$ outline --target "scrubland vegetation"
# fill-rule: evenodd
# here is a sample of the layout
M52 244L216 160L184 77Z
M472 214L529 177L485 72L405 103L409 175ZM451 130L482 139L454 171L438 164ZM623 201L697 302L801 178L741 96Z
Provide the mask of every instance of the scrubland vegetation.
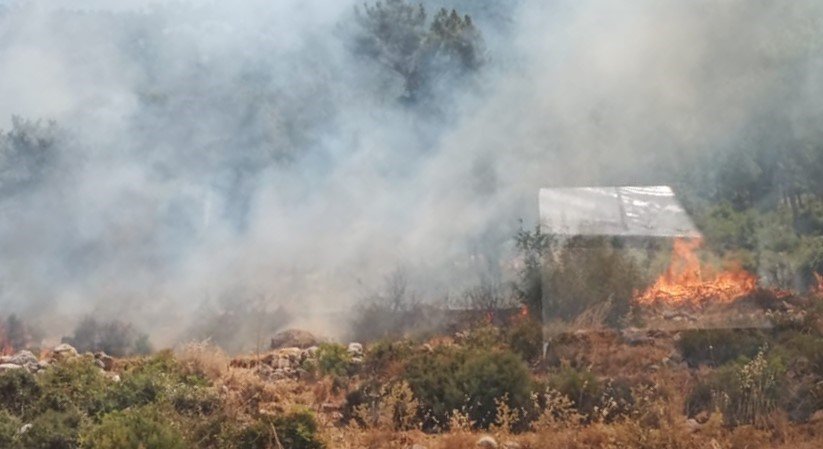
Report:
M517 449L814 449L823 447L823 139L819 122L819 6L814 2L701 4L696 12L683 1L627 8L629 19L586 2L497 3L385 0L334 13L332 7L277 9L259 15L254 7L233 11L178 5L137 11L56 10L0 5L2 24L12 24L0 56L15 72L0 88L7 95L25 86L23 113L38 114L42 94L58 105L61 121L15 116L0 136L0 270L0 449L466 449L471 447ZM550 185L633 185L670 184L706 238L699 257L710 267L738 264L757 278L757 289L744 299L766 312L771 328L646 330L642 309L632 300L668 262L670 241L633 244L611 238L557 238L521 221L516 198ZM313 306L351 308L350 338L365 345L346 346L324 338L303 348L260 344L291 323L311 297ZM157 351L145 330L119 318L130 312L178 331L177 340L200 342ZM62 300L80 320L62 336L26 323L54 320ZM385 287L355 305L352 290L368 290L407 253L418 272L388 274ZM445 287L444 300L420 294L409 278ZM41 342L59 336L74 348L57 349ZM55 72L59 81L30 75ZM97 94L97 74L108 74ZM474 18L450 6L471 8Z
M8 449L50 448L155 449L180 448L408 448L414 445L431 448L472 448L486 435L506 448L815 448L823 442L823 299L811 298L804 313L767 330L697 330L674 332L649 331L641 341L614 330L561 333L549 340L544 358L539 324L524 316L500 327L477 322L455 334L422 340L408 339L382 340L366 345L364 352L330 342L304 352L292 377L271 376L293 350L288 348L232 359L212 344L192 344L146 356L120 358L104 371L91 355L62 358L44 356L48 366L34 374L23 368L0 372L0 443Z

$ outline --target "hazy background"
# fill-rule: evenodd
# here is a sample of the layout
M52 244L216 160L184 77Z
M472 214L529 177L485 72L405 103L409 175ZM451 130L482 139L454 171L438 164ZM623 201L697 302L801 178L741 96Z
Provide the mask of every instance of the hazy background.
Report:
M290 323L337 335L344 330L345 314L358 299L375 293L390 274L402 269L412 289L424 298L439 298L486 277L505 278L515 230L536 222L538 187L571 185L674 184L711 196L718 172L703 170L741 147L762 146L772 152L786 151L791 141L820 139L823 104L823 4L816 1L536 1L425 1L430 16L442 5L470 15L483 40L483 65L468 75L433 71L428 96L408 102L398 73L355 50L359 30L353 1L278 0L149 2L145 1L0 1L0 130L26 129L49 144L32 157L0 153L0 309L34 317L57 333L69 331L78 317L88 313L129 319L163 342L174 341L207 303L225 307L251 299L288 314Z

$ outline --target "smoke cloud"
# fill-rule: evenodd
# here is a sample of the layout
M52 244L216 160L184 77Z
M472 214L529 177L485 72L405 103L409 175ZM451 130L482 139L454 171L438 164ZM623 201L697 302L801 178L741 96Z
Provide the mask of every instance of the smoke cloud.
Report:
M332 334L343 332L342 317L359 298L376 290L391 271L408 272L410 287L427 299L461 290L482 276L505 276L512 235L521 222L536 222L538 187L568 185L659 184L684 182L684 168L748 142L745 133L765 115L779 115L788 126L782 131L798 138L819 133L823 79L823 5L813 1L611 1L423 2L431 15L442 5L471 15L485 42L485 63L474 76L442 80L429 100L413 104L402 101L403 83L396 73L352 50L352 34L356 32L355 2L281 0L153 2L61 1L0 1L0 129L13 129L12 116L37 121L56 142L39 172L27 169L6 154L0 161L0 180L26 179L14 188L0 188L0 308L36 317L65 333L80 315L91 312L130 319L166 341L173 341L204 301L248 295L289 311L296 324Z

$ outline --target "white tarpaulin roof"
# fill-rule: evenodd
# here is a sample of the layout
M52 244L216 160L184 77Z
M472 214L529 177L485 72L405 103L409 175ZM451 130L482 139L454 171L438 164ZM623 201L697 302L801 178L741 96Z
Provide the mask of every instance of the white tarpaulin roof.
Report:
M544 188L539 191L539 207L541 225L546 232L561 235L620 236L683 237L701 237L700 233L677 199L670 186L613 186L608 187Z

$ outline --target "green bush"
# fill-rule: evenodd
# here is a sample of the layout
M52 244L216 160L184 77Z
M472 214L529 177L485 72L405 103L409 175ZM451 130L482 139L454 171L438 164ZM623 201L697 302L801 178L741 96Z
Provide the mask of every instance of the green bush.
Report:
M540 323L533 319L525 319L512 327L508 330L506 335L508 344L514 352L521 356L526 362L531 362L537 359L541 356L543 347L543 338L542 329Z
M364 368L366 372L374 375L381 374L387 374L394 367L402 365L413 353L413 342L406 340L401 340L397 341L389 340L380 340L367 348L364 359Z
M82 449L183 449L188 447L179 431L168 418L153 407L140 407L111 413L104 416L100 423L89 428L82 436Z
M553 262L547 268L544 276L545 314L567 321L573 321L585 312L603 308L597 314L604 324L616 327L630 311L632 300L635 292L646 285L646 281L636 261L626 248L620 248L607 239L579 238L571 241L558 251Z
M763 334L757 331L728 329L700 329L698 330L688 330L681 333L681 338L676 344L684 359L690 366L695 367L701 364L708 364L714 366L719 366L741 357L750 358L756 355L760 348L764 346L767 340Z
M718 370L714 378L715 398L724 416L726 423L730 425L750 424L763 425L769 414L777 407L783 385L785 369L781 360L776 357L767 358L761 351L753 359L727 365Z
M83 414L75 408L71 408L64 411L47 410L35 418L31 423L31 427L19 437L21 448L30 449L75 449L79 447L79 434L85 420Z
M702 412L711 412L714 407L714 393L712 383L704 382L698 382L689 392L686 397L685 404L685 412L687 417L693 417Z
M38 379L42 392L40 403L37 407L41 410L50 409L60 411L70 410L74 407L85 413L92 416L107 409L106 399L111 384L100 371L98 367L90 360L79 358L50 366Z
M264 415L253 421L234 427L229 427L227 433L223 435L221 447L228 449L267 449L281 447L291 449L323 449L325 445L318 435L318 426L314 414L306 409L298 408L284 415L275 417Z
M136 407L146 405L160 400L164 395L167 388L168 382L165 376L140 373L124 373L120 382L112 386L105 399L105 403L108 411L122 410L131 407Z
M805 334L797 332L788 332L780 336L780 344L774 349L785 355L784 359L794 361L797 369L806 373L812 373L823 378L823 337L811 334ZM799 366L802 359L808 366Z
M781 407L786 411L789 418L792 422L807 422L813 415L816 411L823 410L823 382L816 382L814 379L806 378L786 386L785 390L781 394Z
M39 398L41 393L41 390L34 375L23 369L13 369L0 374L0 410L6 410L11 413L18 416L24 416L28 410L32 408Z
M4 410L0 410L0 448L11 449L16 449L19 447L18 432L23 425L20 419Z
M318 368L323 375L344 376L351 374L352 367L351 358L346 348L340 344L328 343L324 343L319 346L317 356Z
M178 414L190 416L210 415L218 411L221 406L220 398L214 388L181 384L170 389L168 393L168 399Z
M465 334L463 345L469 348L484 350L488 350L496 347L500 347L504 341L501 330L496 326L489 324L485 324L470 328Z
M227 426L220 438L221 442L218 447L228 449L263 449L276 448L278 439L274 425L271 419L267 417L247 423L243 423L236 426Z
M593 414L595 407L599 406L603 392L603 388L600 382L594 374L587 370L578 370L567 367L550 377L549 384L550 388L562 394L571 400L576 410L581 413L588 416Z
M315 416L313 412L304 408L298 408L286 414L275 418L274 423L277 430L279 439L284 448L297 449L323 449L325 445L318 435L318 424Z
M521 359L513 353L497 350L472 349L449 347L439 347L434 352L418 354L410 359L404 376L421 404L421 418L426 429L440 429L447 428L448 418L453 410L465 410L478 427L485 428L495 423L497 408L495 401L506 398L508 406L514 410L523 410L530 406L531 379L527 367Z

